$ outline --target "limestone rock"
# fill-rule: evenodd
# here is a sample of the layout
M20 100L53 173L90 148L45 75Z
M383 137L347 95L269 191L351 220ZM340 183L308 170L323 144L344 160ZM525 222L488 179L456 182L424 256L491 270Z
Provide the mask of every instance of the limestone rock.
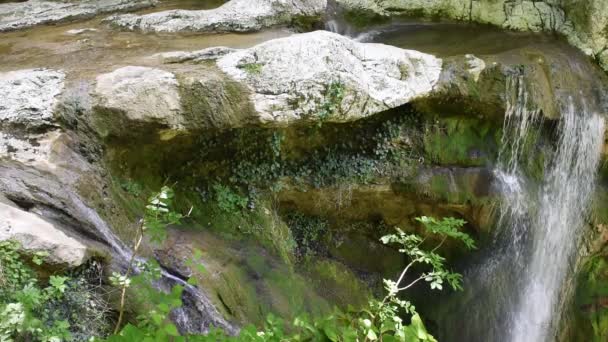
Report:
M237 51L236 49L231 48L221 46L223 47L212 47L190 52L186 51L177 51L167 52L155 54L149 57L149 59L156 60L162 63L167 64L176 63L180 63L188 61L192 61L197 62L207 60L214 60L219 58L227 54Z
M30 69L4 73L0 73L0 94L2 94L2 101L0 101L0 127L5 126L19 126L29 128L35 128L54 124L53 113L58 101L58 97L61 93L64 87L64 80L65 76L62 72L48 69Z
M458 0L386 0L382 1L368 0L335 0L347 12L369 12L384 16L397 15L437 17L495 25L504 28L525 31L540 31L557 32L565 35L570 43L580 49L586 54L595 57L607 71L608 69L608 38L606 34L608 27L608 1L602 0L548 0L538 1L526 0L516 1L506 0L484 1Z
M147 67L127 66L97 77L95 92L97 111L105 113L105 120L107 125L120 126L123 117L130 122L142 124L155 124L175 129L182 127L180 116L180 97L178 89L179 85L175 75L167 71ZM106 128L98 125L103 136Z
M62 265L69 267L75 267L80 265L85 262L89 254L87 247L75 239L68 236L52 224L31 213L19 209L4 203L0 203L0 240L11 240L19 242L23 251L28 254L32 254L36 252L46 252L49 254L45 261L51 264Z
M140 9L153 6L158 0L90 0L68 1L33 0L22 2L13 2L0 4L0 32L22 29L42 24L47 24L89 18L99 14L122 11L128 11Z
M129 30L140 30L146 32L224 32L228 31L243 32L255 31L271 26L288 24L299 17L319 17L324 13L328 0L232 0L218 8L209 10L173 10L143 15L137 15L129 14L112 16L107 20L115 26Z
M347 122L402 105L431 92L441 72L442 61L431 55L380 44L359 43L339 35L324 31L318 31L274 40L224 56L216 62L221 70L236 80L248 86L252 91L251 99L261 122L272 124L286 124L294 120L307 119L315 121Z

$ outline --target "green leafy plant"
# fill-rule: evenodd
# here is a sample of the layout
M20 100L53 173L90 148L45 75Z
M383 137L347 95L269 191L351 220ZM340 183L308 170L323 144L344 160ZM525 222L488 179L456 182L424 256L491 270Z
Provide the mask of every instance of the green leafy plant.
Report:
M73 277L67 274L63 275L51 274L46 284L36 278L36 274L28 265L19 254L20 243L12 241L0 242L0 272L2 276L0 286L0 341L86 341L92 336L104 335L107 331L109 309L102 293L96 288L92 287L84 277ZM33 254L32 263L38 266L42 265L48 254L40 251Z
M320 106L319 112L317 114L319 121L319 126L321 126L323 122L340 111L343 98L345 94L345 85L341 82L335 81L330 83L325 92L324 99Z
M245 71L249 74L254 74L252 75L259 74L262 72L263 65L258 63L246 63L248 64L243 64L238 66L239 68L244 70Z
M119 287L121 291L119 309L119 313L114 332L116 334L120 331L124 316L127 290L131 285L132 280L131 275L135 269L137 257L145 234L149 235L153 242L162 242L166 237L166 226L179 223L183 216L175 212L170 209L174 193L171 188L164 186L161 191L150 198L146 207L144 218L140 221L135 238L134 247L125 273L121 274L116 272L111 275L110 280L113 285Z
M173 328L160 332L164 336L173 336L174 341L242 341L261 342L270 341L274 342L289 341L366 341L436 342L435 338L428 333L421 318L411 303L401 298L400 294L421 281L426 281L432 290L442 290L444 281L455 290L461 290L461 276L448 270L445 265L445 259L436 253L448 238L461 242L469 249L475 248L474 242L467 234L460 231L465 221L452 218L437 219L426 217L416 218L425 228L427 234L422 238L414 234L408 234L398 229L396 233L382 237L381 241L386 244L397 244L400 252L407 255L410 260L396 281L385 279L385 288L387 293L382 300L371 300L369 305L361 310L348 309L345 313L337 310L332 314L321 318L311 319L305 316L297 318L290 326L280 319L270 315L261 330L253 326L244 327L238 336L229 336L219 329L212 329L207 335L197 335L179 336ZM165 318L166 310L158 316L153 324L140 326L126 325L119 335L112 336L109 340L114 342L133 341L156 341L152 333ZM408 273L416 265L428 268L413 279L405 280ZM175 291L175 304L180 303L177 296L181 289ZM430 249L424 249L425 243L432 241Z
M143 193L143 187L138 183L130 179L126 179L128 180L122 180L120 183L120 187L125 191L135 197L140 197Z
M233 191L230 187L219 184L214 184L213 189L215 194L215 198L218 206L222 211L229 213L233 213L237 212L246 208L249 200L245 197L238 194L238 193Z

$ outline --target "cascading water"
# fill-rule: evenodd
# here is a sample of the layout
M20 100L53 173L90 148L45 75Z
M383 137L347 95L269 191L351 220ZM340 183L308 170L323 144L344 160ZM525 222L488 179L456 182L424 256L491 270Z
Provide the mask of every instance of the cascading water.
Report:
M182 332L206 332L211 326L221 328L230 334L234 334L239 330L224 319L207 296L199 289L189 284L184 280L175 276L166 270L161 269L161 278L155 286L164 291L170 291L174 285L181 285L184 289L182 296L183 306L172 311L172 317ZM91 224L99 235L108 245L113 250L114 260L121 268L126 268L128 261L131 257L132 251L122 243L105 222L95 211L84 204L78 195L70 193L70 198L75 209L90 221ZM143 258L137 258L141 261L145 261Z
M598 114L590 112L582 99L578 100L571 96L566 100L566 106L563 110L559 128L559 141L554 158L546 174L547 178L539 194L539 208L531 230L532 252L530 258L527 262L517 308L511 317L512 321L510 341L548 341L554 339L559 318L565 302L563 292L566 279L571 272L573 259L595 182L595 175L600 159L604 130L604 120Z
M502 199L493 242L484 255L475 257L482 262L470 266L465 273L465 292L446 312L444 339L459 341L543 342L555 340L559 327L561 315L569 297L567 282L572 273L575 256L595 181L595 176L600 159L604 133L604 120L587 106L582 95L563 97L560 120L553 135L557 141L545 168L544 180L539 184L526 174L529 161L535 158L543 127L547 127L539 110L535 108L522 76L514 75L507 79L506 108L499 157L494 171L496 188L500 192Z

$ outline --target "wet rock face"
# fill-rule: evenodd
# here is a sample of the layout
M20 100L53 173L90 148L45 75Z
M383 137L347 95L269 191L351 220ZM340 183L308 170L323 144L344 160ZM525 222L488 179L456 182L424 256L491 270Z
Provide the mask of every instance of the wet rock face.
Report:
M48 24L81 19L89 18L100 14L121 11L130 11L153 6L158 0L92 0L70 1L31 0L23 2L18 2L0 3L0 32L22 29L42 24Z
M453 0L389 0L380 2L371 0L337 0L337 3L347 10L357 13L369 13L386 17L390 16L407 15L431 17L440 17L495 25L503 28L516 30L537 32L544 31L561 33L567 37L569 42L597 60L608 71L608 38L605 33L608 26L608 2L601 0L575 0L513 1L509 0L487 1Z
M281 0L233 0L216 9L192 11L182 10L175 10L143 15L119 15L111 17L107 21L120 28L131 30L140 30L146 32L224 32L228 31L239 32L249 32L276 25L286 25L300 17L318 17L323 15L327 4L326 0L297 0L293 1Z

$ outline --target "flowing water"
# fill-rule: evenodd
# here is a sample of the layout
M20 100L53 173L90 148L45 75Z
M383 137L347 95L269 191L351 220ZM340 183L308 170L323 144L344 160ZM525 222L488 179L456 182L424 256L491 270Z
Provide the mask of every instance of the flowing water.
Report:
M495 239L483 261L469 268L465 275L466 298L458 303L460 311L448 319L447 326L454 329L462 325L458 335L446 338L450 340L522 342L527 341L554 341L557 337L562 313L571 295L573 269L580 237L584 235L584 222L595 183L595 175L599 164L604 138L604 119L588 106L582 94L571 94L562 101L561 116L555 134L555 147L550 161L546 162L544 179L539 186L526 174L525 165L527 159L536 157L533 146L539 143L539 133L545 125L541 113L534 108L530 94L520 76L513 76L507 80L507 106L503 126L502 145L495 171L496 185L503 197L497 223ZM461 317L468 317L464 323Z
M574 257L584 223L590 198L595 184L595 176L599 163L603 143L604 121L599 115L590 111L584 99L571 96L566 101L566 106L563 110L559 130L559 140L554 159L546 173L546 179L539 195L539 209L531 229L532 252L523 275L523 286L519 290L520 298L515 310L512 314L512 325L510 341L549 341L554 339L559 324L558 320L568 297L563 292L566 280L572 273Z

